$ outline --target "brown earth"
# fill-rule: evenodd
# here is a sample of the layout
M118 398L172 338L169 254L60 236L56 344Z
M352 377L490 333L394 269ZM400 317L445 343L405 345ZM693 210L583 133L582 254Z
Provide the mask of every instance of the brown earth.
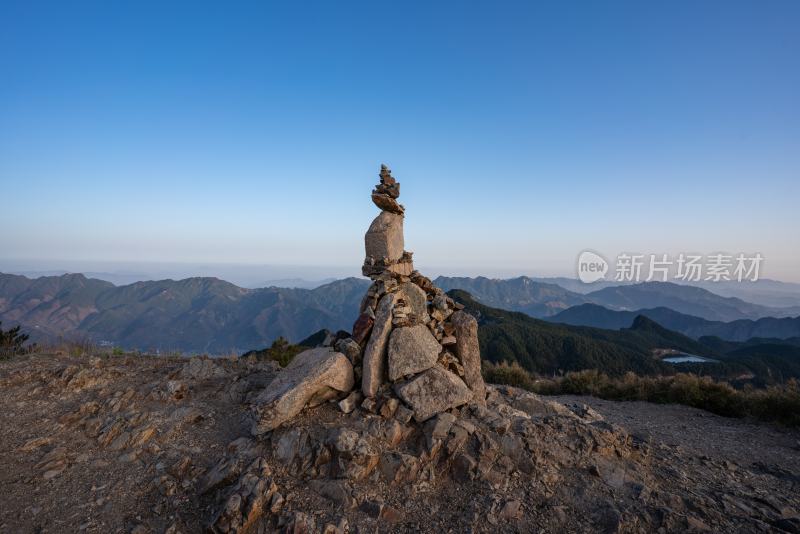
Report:
M309 410L261 440L251 437L251 401L278 372L272 364L252 361L126 357L75 358L62 355L30 355L0 364L0 532L137 532L347 532L770 532L800 532L800 432L767 425L717 417L691 408L573 398L546 399L510 388L489 387L488 407L462 407L422 425L407 420L407 411L387 397L371 408L343 414L333 402Z

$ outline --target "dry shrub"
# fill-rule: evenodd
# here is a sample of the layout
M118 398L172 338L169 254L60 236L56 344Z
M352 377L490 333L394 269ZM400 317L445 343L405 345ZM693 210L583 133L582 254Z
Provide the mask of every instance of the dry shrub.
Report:
M536 377L516 364L493 364L484 361L484 378L490 383L509 385L526 389L545 395L589 395L604 399L624 401L637 400L665 404L680 404L706 410L719 415L731 417L750 417L767 421L775 421L788 425L800 425L800 386L794 378L786 384L762 389L749 388L737 389L727 383L688 373L680 373L670 376L642 377L630 372L619 378L613 378L595 369L568 373L562 377L550 378Z

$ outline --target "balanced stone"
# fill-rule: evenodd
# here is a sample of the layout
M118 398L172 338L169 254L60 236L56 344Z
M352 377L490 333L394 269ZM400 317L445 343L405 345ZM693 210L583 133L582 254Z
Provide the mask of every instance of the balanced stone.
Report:
M481 363L477 321L473 316L463 311L456 311L450 318L451 323L454 327L455 342L455 351L464 369L464 379L468 387L473 391L475 400L478 404L485 405L486 390L481 371Z
M366 257L378 260L385 258L391 261L398 261L403 255L404 244L403 229L403 216L385 211L383 211L374 219L365 236Z
M392 327L392 313L396 297L394 293L387 293L379 301L375 315L375 320L371 335L364 351L363 362L362 393L367 397L374 397L383 381L386 371L386 347Z
M441 347L425 324L406 327L398 328L393 331L389 340L388 356L389 376L390 381L395 381L406 376L422 372L434 366L437 362Z
M393 198L387 194L373 193L371 198L376 206L383 210L393 213L401 215L404 213L404 207Z
M353 366L345 355L332 351L328 346L305 351L297 355L276 377L255 400L254 409L256 419L252 431L255 436L268 432L296 415L309 403L315 404L324 399L330 399L333 392L346 393L352 389L354 384Z
M456 375L438 366L434 366L423 373L404 383L396 384L394 389L398 396L414 410L414 419L418 422L422 422L437 414L469 402L472 398L472 393L463 381Z

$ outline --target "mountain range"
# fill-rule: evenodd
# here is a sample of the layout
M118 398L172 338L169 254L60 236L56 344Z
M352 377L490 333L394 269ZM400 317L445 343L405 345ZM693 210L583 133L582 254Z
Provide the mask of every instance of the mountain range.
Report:
M706 281L677 281L679 285L702 288L723 297L735 297L748 302L768 307L786 308L797 307L800 303L800 283L785 282L762 278L755 281L747 281L739 282L734 280ZM624 282L613 280L602 280L590 283L584 283L576 278L558 277L531 277L533 281L558 285L567 290L581 294L588 294L608 287L633 285L638 282Z
M556 284L540 282L525 276L506 280L492 279L483 277L471 278L440 277L435 280L436 284L446 290L461 289L466 291L483 304L512 311L519 311L538 318L550 317L576 305L594 303L613 310L632 311L646 308L667 307L677 312L702 318L711 321L732 321L740 319L757 319L763 317L786 317L800 315L800 305L789 307L771 307L750 303L735 297L724 297L703 288L666 282L651 282L606 287L584 294L570 291Z
M122 286L76 274L30 278L18 275L0 274L0 321L7 325L22 324L36 340L50 340L60 337L84 337L126 348L221 353L267 347L278 335L295 342L323 328L350 330L369 280L353 278L337 280L312 289L271 287L256 289L243 288L216 278L195 278L139 282ZM522 277L507 280L439 277L434 281L440 288L466 290L481 304L563 323L614 329L629 328L636 316L643 315L670 329L690 337L715 336L737 342L752 337L780 338L798 336L798 319L787 318L796 308L771 308L716 294L698 287L656 282L603 288L586 294L575 293L558 285Z
M610 375L621 375L631 370L639 374L656 374L670 371L671 367L654 356L654 349L667 349L699 355L713 355L712 351L698 342L680 334L666 330L645 317L640 317L629 329L613 330L558 324L531 317L525 313L508 311L488 306L477 301L468 293L462 290L451 290L447 294L466 307L467 311L477 318L479 326L479 339L482 357L493 362L516 362L529 371L544 374L549 374L586 369L602 369Z
M517 363L526 370L545 375L596 368L609 375L621 376L630 371L639 375L670 374L676 372L689 372L743 384L747 383L760 386L783 383L788 380L800 378L800 338L782 340L757 338L744 342L724 341L719 338L706 336L696 340L667 328L643 315L636 315L628 328L610 329L554 323L531 317L523 313L506 311L480 304L463 290L451 290L448 294L466 307L467 311L477 317L482 358L494 362ZM672 353L710 358L706 363L667 363L660 358Z
M587 303L569 308L546 319L552 322L609 329L629 328L636 316L645 316L671 330L679 332L696 339L705 336L713 336L732 341L745 341L752 338L784 338L800 337L800 317L786 318L765 317L758 319L740 319L728 322L714 321L678 312L666 307L661 307L628 311L612 310L596 304Z
M30 279L23 276L0 274L0 319L6 324L21 324L29 330L33 339L50 340L60 337L86 336L97 342L106 342L125 348L172 350L218 353L243 350L266 345L279 336L299 340L323 328L350 329L361 299L369 283L365 280L348 278L312 289L280 288L246 289L215 278L195 278L141 282L120 286L76 274Z
M484 277L469 278L465 277L448 277L440 276L433 281L436 285L446 291L457 289L466 291L482 304L506 310L522 312L533 317L548 317L568 308L588 301L586 296L567 290L556 284L536 281L528 277L523 276L510 279L492 279Z

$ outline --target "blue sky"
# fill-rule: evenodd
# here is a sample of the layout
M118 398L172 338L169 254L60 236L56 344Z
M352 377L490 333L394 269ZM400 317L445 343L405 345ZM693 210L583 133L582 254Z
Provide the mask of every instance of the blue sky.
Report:
M0 182L5 200L0 214L0 264L25 260L51 268L60 261L221 263L326 266L357 275L363 256L363 233L377 212L368 197L381 161L389 164L402 184L402 202L407 206L406 243L420 268L455 274L574 274L576 254L587 247L611 257L622 251L649 253L762 252L766 277L800 282L800 2L375 2L298 3L3 2L0 9Z

